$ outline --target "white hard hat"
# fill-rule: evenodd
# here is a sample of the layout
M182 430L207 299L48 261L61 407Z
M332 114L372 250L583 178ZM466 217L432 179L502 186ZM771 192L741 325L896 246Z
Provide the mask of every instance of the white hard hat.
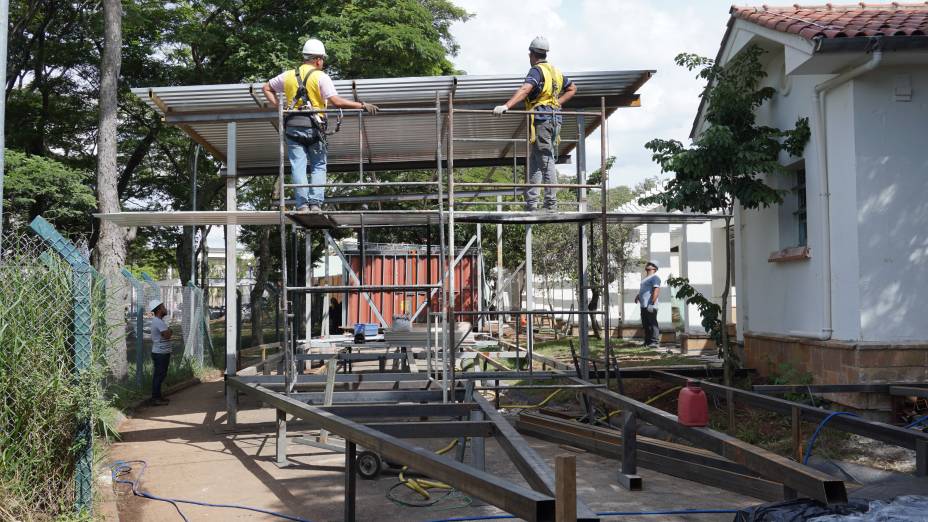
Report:
M542 53L547 53L550 49L549 43L547 39L543 36L538 35L534 38L531 43L529 47L529 51L534 51Z
M153 312L158 307L163 304L161 300L157 299L154 299L149 302L148 310Z
M311 38L304 43L302 50L302 55L321 56L327 59L327 56L324 45L319 39Z

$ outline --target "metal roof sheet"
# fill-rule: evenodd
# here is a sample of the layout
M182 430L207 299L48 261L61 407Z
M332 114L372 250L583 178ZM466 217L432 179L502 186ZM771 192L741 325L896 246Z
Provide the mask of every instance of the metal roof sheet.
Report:
M236 119L237 165L244 172L276 173L279 155L276 111L270 108L259 83L137 88L131 91L170 123L176 124L222 161L227 157L228 121ZM445 108L449 93L453 92L456 107L489 109L507 99L523 82L523 75L496 75L492 76L447 76L346 80L335 80L336 88L342 97L359 99L388 108L434 108L437 95ZM436 118L434 111L415 114L383 113L363 116L365 131L363 157L366 169L389 168L389 164L434 163L437 145ZM609 114L617 108L638 105L637 90L655 72L648 70L600 71L566 73L578 87L578 94L565 106L565 110L588 110L597 113L586 117L586 135L599 127L600 98L606 97ZM454 113L455 138L525 139L524 116L513 114L498 119L486 114ZM361 161L359 117L346 113L339 132L330 137L328 163L333 171L350 170ZM454 146L454 161L489 160L525 156L525 145L500 142L456 142ZM574 150L578 131L576 117L564 115L559 156Z

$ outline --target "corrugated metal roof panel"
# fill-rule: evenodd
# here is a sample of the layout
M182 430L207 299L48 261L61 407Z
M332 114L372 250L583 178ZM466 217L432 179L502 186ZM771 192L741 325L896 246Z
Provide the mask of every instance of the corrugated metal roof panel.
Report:
M444 102L453 90L456 103L492 105L505 101L523 83L523 75L495 75L491 76L454 76L335 80L336 87L342 97L353 98L355 88L359 99L384 106L403 107L432 107L438 94ZM364 161L381 164L435 161L436 121L434 113L410 114L382 113L364 117L365 132ZM133 88L133 93L154 110L163 115L238 114L267 108L267 100L261 90L263 83ZM570 110L590 109L598 113L601 97L632 97L654 71L599 71L566 73L578 86L578 94L569 105ZM268 120L238 121L236 125L238 164L241 168L276 166L279 156L279 141L275 125ZM495 118L487 114L454 113L455 137L507 138L525 138L524 118L517 115ZM359 127L357 115L346 113L339 133L330 136L328 162L337 166L359 163ZM455 142L454 159L494 159L512 156L512 145L504 142ZM226 123L196 121L184 125L185 132L198 137L225 158L227 151L228 128ZM573 148L577 133L576 118L565 115L559 155L567 155ZM587 131L598 126L599 116L588 116ZM524 157L525 144L515 146L516 156Z

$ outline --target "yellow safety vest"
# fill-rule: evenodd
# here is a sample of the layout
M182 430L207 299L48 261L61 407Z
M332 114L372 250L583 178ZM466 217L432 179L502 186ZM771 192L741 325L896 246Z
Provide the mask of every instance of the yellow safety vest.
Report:
M317 70L312 65L306 64L299 65L299 71L301 78L306 78L305 82L307 91L312 107L316 109L325 109L326 103L322 96L319 85L319 74L311 74L311 71ZM291 106L298 90L298 82L295 70L292 69L285 72L284 81L284 91L287 101L287 107ZM296 107L303 105L303 101L298 99Z
M563 89L563 74L554 66L546 62L540 62L535 65L542 74L543 80L538 97L530 101L527 97L525 103L527 111L533 111L536 107L543 106L548 106L556 109L560 109L560 105L558 99ZM531 133L530 138L531 142L535 142L536 137L534 127L534 113L530 117L530 125Z

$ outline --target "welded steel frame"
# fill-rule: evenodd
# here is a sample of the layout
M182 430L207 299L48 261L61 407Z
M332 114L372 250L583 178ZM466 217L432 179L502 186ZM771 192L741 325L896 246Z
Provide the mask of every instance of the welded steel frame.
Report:
M554 521L554 500L552 496L511 482L473 467L453 460L442 458L429 451L405 442L395 436L328 411L302 402L296 397L284 395L255 384L242 383L236 376L227 381L233 389L244 392L279 411L310 422L345 439L347 449L354 445L360 445L379 454L385 459L406 465L411 469L447 483L464 492L475 496L521 518L534 521ZM469 433L479 436L498 433L501 425L491 422L470 421L457 431L458 436ZM393 422L388 429L411 436L424 436L423 428L415 426L422 423L404 423L412 426L401 426ZM354 491L348 486L345 500L346 508L354 505ZM351 450L346 452L346 475L353 475ZM426 428L437 429L434 424L428 423ZM346 476L346 481L354 480ZM354 520L350 515L347 520Z

